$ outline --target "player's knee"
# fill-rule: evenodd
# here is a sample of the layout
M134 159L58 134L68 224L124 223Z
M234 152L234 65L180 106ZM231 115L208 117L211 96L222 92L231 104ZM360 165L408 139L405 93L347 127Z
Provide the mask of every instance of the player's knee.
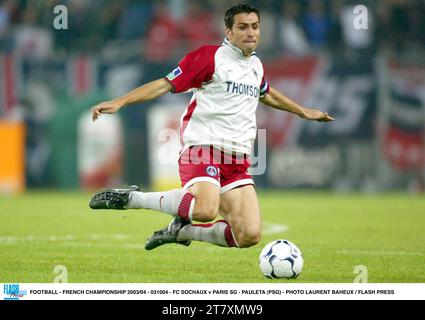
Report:
M253 235L255 236L250 236L241 238L238 243L239 248L248 248L254 246L260 242L261 240L261 235Z
M195 207L193 213L193 219L202 222L208 222L213 220L218 216L219 212L219 200L208 200L196 199L195 202Z
M257 244L261 241L261 229L260 227L252 226L253 227L246 228L238 237L238 246L241 248L247 248L253 246Z

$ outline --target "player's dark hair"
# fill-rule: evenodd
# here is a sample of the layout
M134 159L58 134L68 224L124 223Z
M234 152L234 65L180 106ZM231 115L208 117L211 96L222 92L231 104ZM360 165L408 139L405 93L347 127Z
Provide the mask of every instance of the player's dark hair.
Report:
M259 10L253 6L250 5L246 3L240 3L233 6L226 11L224 19L225 25L226 27L230 29L233 27L234 21L234 16L241 13L256 13L260 21L260 17Z

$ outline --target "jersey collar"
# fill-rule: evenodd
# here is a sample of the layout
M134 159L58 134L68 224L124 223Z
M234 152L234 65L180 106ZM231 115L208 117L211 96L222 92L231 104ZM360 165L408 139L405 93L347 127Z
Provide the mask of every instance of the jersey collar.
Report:
M248 58L256 54L256 52L255 51L251 53L252 54L248 57L244 56L243 51L239 48L231 43L227 38L224 38L223 46L227 46L231 48L232 50L240 55L244 58Z

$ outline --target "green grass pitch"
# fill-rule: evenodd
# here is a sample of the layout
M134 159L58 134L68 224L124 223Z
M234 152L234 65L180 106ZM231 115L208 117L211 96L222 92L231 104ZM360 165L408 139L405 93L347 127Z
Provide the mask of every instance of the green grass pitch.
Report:
M68 271L68 282L127 282L150 283L203 282L248 282L347 283L353 282L357 275L353 273L356 265L363 265L367 267L369 282L395 283L404 282L425 282L425 201L423 197L398 194L370 195L339 195L328 193L260 192L259 196L264 222L264 234L260 245L247 249L231 249L218 247L205 243L193 242L191 246L167 245L151 251L144 251L144 240L153 232L169 222L169 216L158 212L137 210L127 211L93 211L88 208L89 194L75 193L31 192L19 197L0 197L0 283L16 282L23 283L53 282L56 276L53 269L58 265L65 265ZM290 239L304 252L304 270L297 280L271 280L264 277L258 268L258 256L263 246L274 239Z

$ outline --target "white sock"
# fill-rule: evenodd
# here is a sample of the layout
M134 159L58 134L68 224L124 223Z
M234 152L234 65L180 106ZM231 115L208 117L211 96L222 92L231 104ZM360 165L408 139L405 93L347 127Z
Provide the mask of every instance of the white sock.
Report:
M130 192L129 200L126 206L127 209L150 209L160 211L175 216L179 216L187 220L192 220L192 214L195 202L195 198L187 191L180 189L176 189L165 192L159 192L147 193L136 191Z
M207 242L216 245L226 247L236 247L238 246L234 238L230 225L224 220L221 220L214 223L206 224L194 224L188 225L182 228L179 232L177 238L178 241L182 241L191 240Z

